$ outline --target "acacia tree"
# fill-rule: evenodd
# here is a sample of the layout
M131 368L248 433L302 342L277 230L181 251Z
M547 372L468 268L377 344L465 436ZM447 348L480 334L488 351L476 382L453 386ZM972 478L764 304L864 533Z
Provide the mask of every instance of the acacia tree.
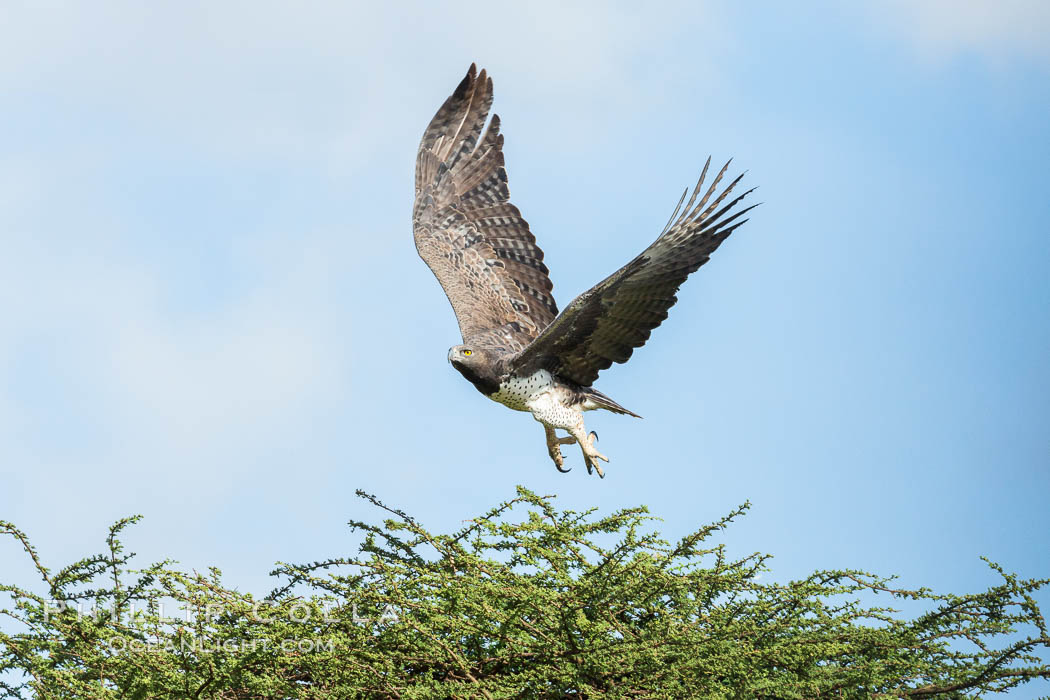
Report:
M663 698L974 697L1050 676L1050 667L1040 659L1050 644L1045 622L1031 594L1049 581L1022 580L988 561L1002 582L977 594L959 595L900 589L891 580L861 571L821 571L787 584L760 581L769 557L757 554L735 559L708 539L746 511L747 505L671 544L659 537L644 506L610 513L558 511L552 500L519 487L518 494L451 534L433 534L411 517L360 491L359 495L388 514L383 523L350 522L364 537L357 556L302 565L277 565L278 588L262 598L229 587L217 571L182 573L169 561L135 569L119 541L120 532L138 518L123 519L110 529L106 551L55 571L45 566L25 534L6 522L0 528L24 547L42 581L36 590L0 584L9 597L7 632L0 632L0 698L84 698ZM891 608L862 605L869 593L922 602L927 611L910 619Z

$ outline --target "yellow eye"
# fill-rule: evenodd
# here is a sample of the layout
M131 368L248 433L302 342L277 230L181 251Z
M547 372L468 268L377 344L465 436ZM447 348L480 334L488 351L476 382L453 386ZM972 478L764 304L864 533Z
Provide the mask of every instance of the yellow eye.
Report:
M468 349L465 349L462 351L464 356L471 356L472 354L472 350Z

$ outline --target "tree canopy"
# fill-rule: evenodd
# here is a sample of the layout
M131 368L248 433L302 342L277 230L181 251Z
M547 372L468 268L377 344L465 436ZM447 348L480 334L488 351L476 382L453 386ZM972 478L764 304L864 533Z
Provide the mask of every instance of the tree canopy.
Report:
M988 560L1001 582L982 592L961 595L899 588L893 579L855 570L818 571L800 581L769 582L768 555L733 557L711 536L745 513L748 504L672 543L661 538L644 506L612 512L558 510L553 499L519 487L517 496L472 519L459 532L433 534L417 520L365 493L358 494L385 513L381 523L350 522L364 536L357 555L306 564L279 564L273 573L279 585L266 596L243 592L223 581L220 571L183 572L168 560L138 569L118 538L137 517L122 520L111 527L105 550L57 570L47 567L25 533L3 521L0 529L23 547L41 580L32 590L0 581L8 598L0 627L0 698L670 698L677 697L748 698L975 697L1050 678L1050 636L1033 594L1049 580L1022 580ZM893 609L894 600L920 601L924 611L910 618ZM871 606L875 594L887 600L886 606Z

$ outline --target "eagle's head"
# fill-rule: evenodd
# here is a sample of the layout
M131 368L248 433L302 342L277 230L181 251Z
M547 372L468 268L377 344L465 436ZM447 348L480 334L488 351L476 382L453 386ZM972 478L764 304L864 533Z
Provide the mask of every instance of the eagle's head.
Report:
M467 345L457 345L449 349L448 359L457 369L461 366L468 367L479 367L486 363L486 353L483 349L474 347Z
M488 396L499 390L499 381L496 375L493 360L492 353L485 349L467 345L457 345L449 349L448 359L455 369L475 385L477 389Z

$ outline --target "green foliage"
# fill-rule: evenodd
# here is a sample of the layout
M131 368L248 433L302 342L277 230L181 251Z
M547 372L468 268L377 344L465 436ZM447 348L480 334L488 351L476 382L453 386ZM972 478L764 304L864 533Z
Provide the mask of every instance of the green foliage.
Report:
M1050 675L1039 657L1050 645L1045 623L1032 596L1047 580L1021 580L990 563L1003 581L985 592L960 596L896 589L890 580L859 571L823 571L787 584L761 582L768 558L757 554L734 560L708 539L746 510L746 506L672 544L658 538L645 507L604 515L555 510L552 500L519 488L518 495L453 534L433 534L411 517L359 492L391 517L380 525L351 522L365 537L357 557L277 568L280 587L261 599L225 586L218 571L184 574L165 562L134 570L117 537L135 518L120 521L110 530L106 552L54 572L44 566L25 534L4 522L0 529L21 543L43 581L38 592L1 584L11 601L0 642L0 697L83 698L662 698L973 697ZM867 607L858 600L873 593L921 602L927 612L909 620L888 607Z

